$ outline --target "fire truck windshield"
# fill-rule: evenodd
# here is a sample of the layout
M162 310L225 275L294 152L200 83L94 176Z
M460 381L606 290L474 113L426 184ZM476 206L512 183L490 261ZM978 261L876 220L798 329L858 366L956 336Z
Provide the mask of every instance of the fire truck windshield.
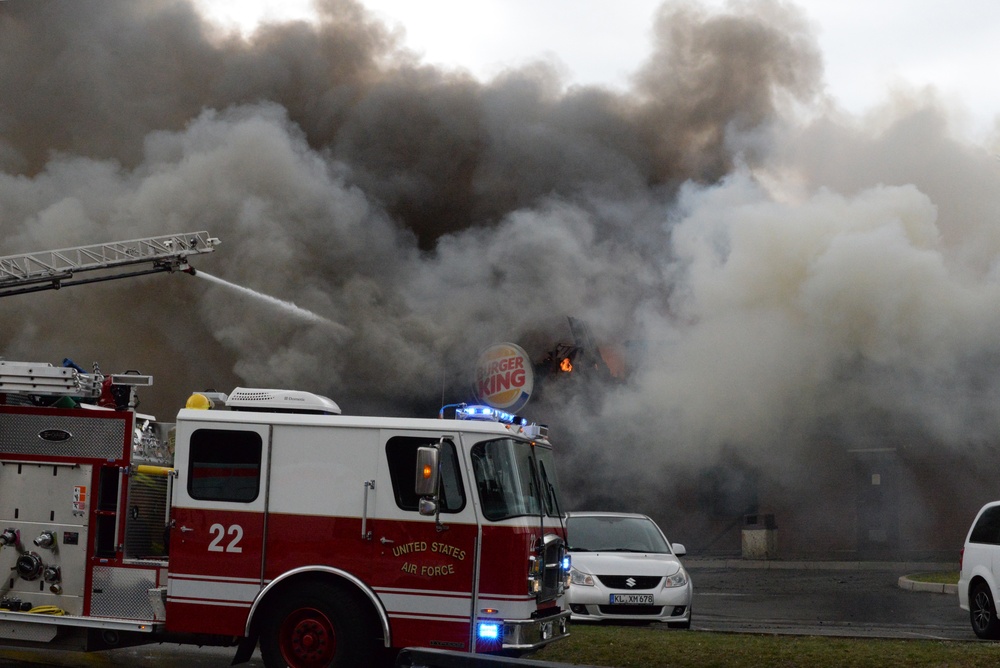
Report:
M532 447L530 443L509 439L498 439L477 443L471 450L472 462L480 501L484 516L493 521L524 515L538 515L543 511L549 515L558 515L561 511L552 450L544 447Z

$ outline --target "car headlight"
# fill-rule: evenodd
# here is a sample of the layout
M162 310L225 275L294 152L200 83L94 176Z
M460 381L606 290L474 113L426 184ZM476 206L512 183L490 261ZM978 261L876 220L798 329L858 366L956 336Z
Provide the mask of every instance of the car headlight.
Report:
M666 576L664 584L664 588L671 588L680 587L686 585L688 581L686 574L683 568L680 568L676 573Z
M575 568L571 568L570 573L570 584L578 586L594 586L595 584L593 576L582 572Z

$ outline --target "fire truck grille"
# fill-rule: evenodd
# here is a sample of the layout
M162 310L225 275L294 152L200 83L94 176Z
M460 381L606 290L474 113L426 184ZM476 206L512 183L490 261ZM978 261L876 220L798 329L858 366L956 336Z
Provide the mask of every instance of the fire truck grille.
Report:
M562 568L562 557L564 553L564 542L559 539L550 542L546 545L542 556L545 566L542 578L542 589L538 600L544 601L556 598L561 594L564 575Z
M1 413L0 418L0 454L98 458L108 460L123 459L125 450L125 421L123 417L82 419L56 415Z

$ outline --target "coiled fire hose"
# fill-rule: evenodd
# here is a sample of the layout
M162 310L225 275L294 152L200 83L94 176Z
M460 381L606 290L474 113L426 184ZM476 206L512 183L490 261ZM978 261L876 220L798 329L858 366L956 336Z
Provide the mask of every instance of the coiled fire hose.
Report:
M63 616L67 613L62 609L53 605L45 605L41 606L36 606L27 611L32 614L37 614L59 616Z

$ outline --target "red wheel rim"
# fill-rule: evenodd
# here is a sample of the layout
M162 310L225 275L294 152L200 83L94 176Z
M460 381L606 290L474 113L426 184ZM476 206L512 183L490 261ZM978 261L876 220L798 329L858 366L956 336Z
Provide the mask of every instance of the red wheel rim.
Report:
M292 668L310 668L316 666L327 666L332 660L336 652L336 634L333 625L328 617L320 611L313 608L302 608L292 613L283 621L280 631L280 647L283 658Z

